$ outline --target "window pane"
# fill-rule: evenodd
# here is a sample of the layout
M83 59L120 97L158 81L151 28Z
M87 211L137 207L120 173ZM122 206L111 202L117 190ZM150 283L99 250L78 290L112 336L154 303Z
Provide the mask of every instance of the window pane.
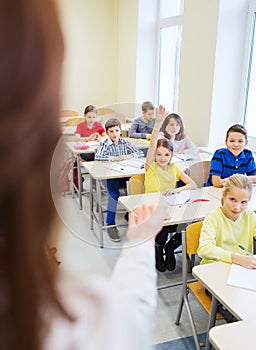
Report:
M183 11L183 0L160 0L160 18L167 18L169 17L181 15Z
M178 98L178 80L179 72L180 50L180 42L181 34L180 36L181 26L174 26L174 27L161 28L160 66L159 69L159 95L158 102L166 107L167 110L172 111L177 110Z
M256 138L255 118L256 112L256 51L255 28L255 19L256 13L254 13L252 36L250 52L250 57L248 73L247 80L247 87L245 105L245 113L244 111L245 119L245 125L249 136Z

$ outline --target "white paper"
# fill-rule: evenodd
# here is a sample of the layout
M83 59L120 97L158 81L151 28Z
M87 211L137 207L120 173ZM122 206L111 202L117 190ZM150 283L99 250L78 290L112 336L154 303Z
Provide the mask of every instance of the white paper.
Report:
M254 269L248 269L239 265L235 264L232 264L230 270L227 282L228 285L230 285L246 289L250 289L251 290L256 291L256 270Z
M179 193L177 193L167 196L163 196L162 194L162 198L170 205L183 205L198 202L198 203L208 201L211 199L206 196L201 194L203 193L199 190L186 190Z
M145 160L146 159L133 158L129 158L131 159L128 159L118 162L119 164L127 166L130 166L141 169L144 168Z
M120 164L120 162L112 164L111 165L111 169L117 171L124 173L130 174L128 173L134 173L136 168L125 164Z

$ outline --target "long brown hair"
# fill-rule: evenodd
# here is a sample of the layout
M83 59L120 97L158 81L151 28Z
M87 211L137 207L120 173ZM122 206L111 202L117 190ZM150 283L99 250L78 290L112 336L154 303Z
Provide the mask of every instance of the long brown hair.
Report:
M7 0L0 0L0 157L1 162L0 181L0 253L1 257L0 278L0 349L38 350L41 346L40 335L45 328L42 320L39 315L42 304L51 305L53 310L62 312L54 291L54 275L49 266L45 247L46 241L53 225L56 215L50 192L50 164L52 155L59 136L58 116L59 112L59 91L63 51L63 43L55 6L51 0L18 0L14 2Z
M184 126L182 118L177 114L175 113L170 113L165 119L162 124L160 131L163 132L165 138L170 139L170 135L169 134L166 130L166 128L172 118L180 125L180 129L177 135L175 135L175 140L179 141L180 140L184 139L186 135L184 130Z

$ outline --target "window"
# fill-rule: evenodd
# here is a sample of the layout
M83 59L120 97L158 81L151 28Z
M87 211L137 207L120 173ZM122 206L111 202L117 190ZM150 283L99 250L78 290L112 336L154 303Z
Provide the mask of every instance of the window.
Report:
M250 5L248 27L248 36L249 42L248 40L247 68L246 83L245 87L244 110L244 124L248 132L248 136L256 139L255 117L256 111L256 35L255 31L256 17L256 1L252 1Z
M183 0L160 0L158 33L159 31L159 49L158 72L158 103L164 105L168 111L177 111L178 103L178 94L179 72L180 50L181 42L182 24Z

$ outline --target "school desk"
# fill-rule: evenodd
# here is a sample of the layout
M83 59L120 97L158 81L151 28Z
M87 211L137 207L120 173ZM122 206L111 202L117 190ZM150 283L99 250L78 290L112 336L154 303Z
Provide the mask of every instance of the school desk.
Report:
M80 210L81 208L82 210L82 197L83 187L81 175L82 174L81 170L80 155L83 154L90 153L94 153L98 146L98 142L92 142L84 143L84 145L89 145L89 148L85 149L79 148L79 145L83 145L83 143L74 141L72 142L66 142L66 146L67 146L70 153L70 157L72 160L73 167L72 168L71 179L72 187L71 185L72 193L72 197L75 198L75 192L77 193L77 197ZM73 178L73 174L74 166L75 162L77 165L78 187L74 184Z
M210 342L219 350L230 350L251 349L255 348L256 310L255 312L256 298L256 292L254 291L232 286L227 284L227 281L231 264L219 262L195 266L192 271L192 274L212 293L213 297L226 307L240 322L218 326L210 329L209 334ZM216 311L216 303L212 303L211 315L214 315Z
M90 226L92 231L94 228L94 219L98 227L100 239L100 247L103 248L104 247L103 236L103 232L107 227L104 222L103 211L102 207L101 184L101 180L106 179L122 178L144 173L144 169L143 164L146 160L142 158L132 158L131 161L135 160L139 161L141 166L131 166L129 160L127 160L127 167L123 166L118 162L98 161L86 162L82 163L83 167L88 171L90 178ZM93 180L96 184L96 194L93 190ZM94 202L96 202L98 212L95 213L94 208Z
M189 191L189 202L185 203L175 201L175 195L170 195L174 200L168 207L168 212L165 220L163 224L166 226L184 223L189 223L195 221L203 220L208 213L214 209L219 206L219 200L209 194L205 190L205 188L198 189ZM119 202L125 207L128 212L132 211L138 207L143 204L151 204L157 206L162 200L163 202L163 197L161 193L156 192L154 193L141 194L135 195L125 196L119 197Z
M91 153L95 153L99 145L99 143L95 141L87 142L81 142L72 141L64 143L67 145L67 146L70 153L70 158L72 158L77 164L78 178L78 188L74 185L73 178L72 179L72 197L75 198L75 191L77 191L77 196L79 207L81 210L82 208L82 194L83 190L81 176L81 172L80 155L82 154ZM144 149L149 147L149 143L147 140L130 138L126 138L132 145L138 149ZM89 145L89 148L85 149L82 147L85 145ZM73 175L73 170L72 172L72 177ZM81 146L80 148L78 147Z

